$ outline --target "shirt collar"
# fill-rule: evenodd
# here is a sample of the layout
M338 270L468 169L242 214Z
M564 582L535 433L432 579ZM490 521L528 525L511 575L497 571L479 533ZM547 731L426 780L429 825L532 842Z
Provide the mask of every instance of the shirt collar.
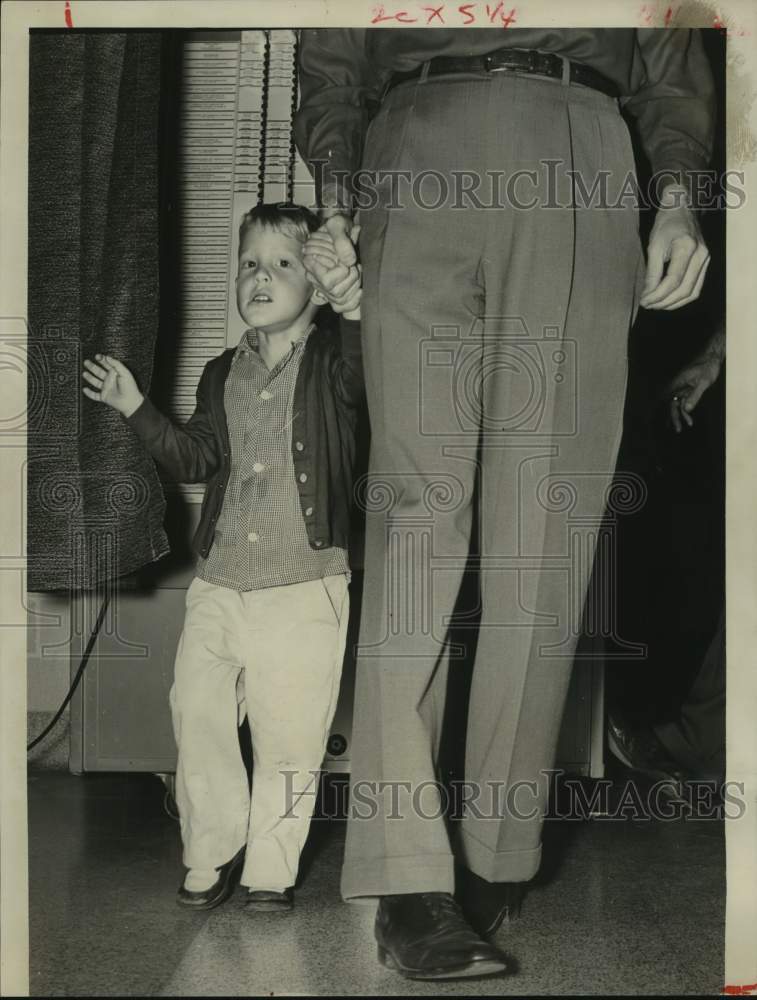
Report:
M242 335L233 355L232 363L236 361L241 355L249 353L251 351L258 352L258 336L257 331L253 328L248 328ZM316 328L316 324L312 322L302 338L292 342L290 352L286 355L286 359L290 358L298 348L302 348L311 334Z

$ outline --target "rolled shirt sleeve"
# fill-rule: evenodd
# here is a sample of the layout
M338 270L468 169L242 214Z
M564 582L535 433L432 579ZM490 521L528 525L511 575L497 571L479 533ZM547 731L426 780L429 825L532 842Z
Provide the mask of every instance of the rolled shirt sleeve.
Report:
M685 183L687 172L706 170L712 154L715 119L715 94L712 74L699 31L684 29L638 29L632 74L639 79L632 96L622 99L621 103L636 121L640 140L650 163L653 174L660 176L659 190L674 182Z
M352 175L359 169L365 132L383 86L383 80L369 62L365 53L366 29L303 29L300 34L299 49L299 69L300 103L294 119L294 132L297 148L313 173L318 201L321 206L349 208Z

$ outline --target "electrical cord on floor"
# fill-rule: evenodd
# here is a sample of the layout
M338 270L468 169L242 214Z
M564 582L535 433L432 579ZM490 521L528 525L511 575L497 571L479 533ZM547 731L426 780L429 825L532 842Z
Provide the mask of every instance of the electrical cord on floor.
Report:
M64 700L51 721L42 732L32 742L27 745L27 754L47 736L57 723L74 695L88 662L109 604L110 596L106 593L97 618L72 684Z
M172 820L179 821L180 818L174 796L170 791L166 790L164 797L163 807L165 812Z
M180 820L175 798L175 774L163 772L154 774L163 784L165 789L163 804L164 810L169 817L176 821Z

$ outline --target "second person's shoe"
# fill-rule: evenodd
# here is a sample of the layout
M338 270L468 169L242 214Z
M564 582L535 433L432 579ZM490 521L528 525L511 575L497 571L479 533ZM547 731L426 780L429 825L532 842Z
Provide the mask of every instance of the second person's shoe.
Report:
M675 762L650 728L646 727L633 728L619 713L607 712L607 743L611 753L629 769L642 773L653 779L660 780L669 780L680 784L684 776L683 768Z
M508 967L506 957L499 949L479 937L466 921L459 906L449 893L428 892L385 896L380 899L376 917L375 930L379 961L409 979L428 980L473 977L505 973Z
M292 887L281 891L248 889L246 897L245 908L246 912L287 912L292 910L294 905L294 896Z

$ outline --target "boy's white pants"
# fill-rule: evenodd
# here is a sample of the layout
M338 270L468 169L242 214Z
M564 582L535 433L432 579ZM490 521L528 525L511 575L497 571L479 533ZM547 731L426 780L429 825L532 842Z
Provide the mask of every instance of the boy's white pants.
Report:
M306 839L318 787L316 772L321 766L338 695L349 611L348 577L340 575L319 580L241 593L194 578L187 592L185 625L179 641L170 700L178 754L176 789L186 868L217 869L247 844L241 884L257 889L281 890L295 884L301 850ZM253 765L252 799L238 741L238 680L252 735Z

